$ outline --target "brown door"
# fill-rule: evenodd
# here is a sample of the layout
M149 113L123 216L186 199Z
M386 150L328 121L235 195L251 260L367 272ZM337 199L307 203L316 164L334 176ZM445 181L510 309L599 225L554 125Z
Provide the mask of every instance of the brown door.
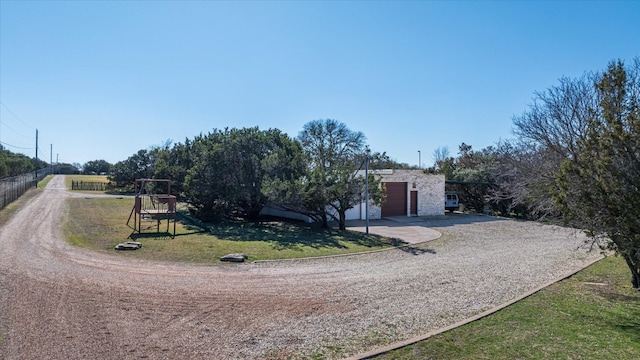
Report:
M382 214L382 217L407 215L407 182L385 182L386 190L386 198L381 210Z
M418 213L417 209L418 207L418 195L417 197L418 192L416 191L411 191L410 194L410 215L417 215Z

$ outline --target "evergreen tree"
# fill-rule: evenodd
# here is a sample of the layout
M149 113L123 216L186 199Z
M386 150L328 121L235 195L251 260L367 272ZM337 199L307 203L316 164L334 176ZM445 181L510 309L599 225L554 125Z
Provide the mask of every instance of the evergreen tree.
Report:
M594 242L603 249L612 250L624 258L632 274L632 286L640 290L640 59L636 59L632 67L627 70L621 61L611 63L596 85L600 107L592 110L585 137L577 142L578 150L575 156L566 160L563 164L558 180L558 187L554 199L562 211L567 222L579 228L585 229Z

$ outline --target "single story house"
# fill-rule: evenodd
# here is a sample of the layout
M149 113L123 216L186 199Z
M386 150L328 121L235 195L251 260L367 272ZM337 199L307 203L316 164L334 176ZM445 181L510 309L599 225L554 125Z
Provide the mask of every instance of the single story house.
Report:
M445 196L445 175L429 175L420 170L386 169L388 170L375 170L369 171L379 177L386 189L386 198L382 206L369 205L369 219L378 219L393 216L436 216L445 214L444 202ZM346 216L347 220L366 219L366 205L364 201L362 203L347 211ZM363 176L365 171L361 171Z
M386 189L386 198L382 206L369 205L369 219L379 219L392 216L436 216L445 214L445 175L432 175L426 174L421 170L386 169L384 170L373 170L369 172L379 177ZM307 216L287 211L272 205L267 205L260 214L290 218L312 222ZM345 214L347 220L366 220L366 205L364 198L361 203L350 209ZM365 176L365 170L360 170L359 175Z

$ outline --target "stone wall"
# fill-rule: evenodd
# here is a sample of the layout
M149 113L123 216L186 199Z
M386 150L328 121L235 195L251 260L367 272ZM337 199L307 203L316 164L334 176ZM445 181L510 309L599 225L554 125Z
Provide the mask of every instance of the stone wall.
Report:
M410 215L410 192L414 191L418 191L418 206L417 210L418 216L436 216L445 214L444 204L445 184L445 179L444 175L427 175L421 170L384 170L373 173L381 177L381 182L407 182L407 203L406 214ZM377 219L381 218L381 208L376 206L369 206L369 219Z

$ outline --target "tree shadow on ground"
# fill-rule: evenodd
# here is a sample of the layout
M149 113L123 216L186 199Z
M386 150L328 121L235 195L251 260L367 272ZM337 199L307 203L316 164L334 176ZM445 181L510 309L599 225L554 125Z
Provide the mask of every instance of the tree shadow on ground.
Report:
M422 219L428 227L444 227L458 225L465 225L469 224L490 222L501 221L507 220L508 218L499 217L481 214L453 213L448 213L444 216L432 217L426 217Z
M436 254L436 251L432 249L426 248L422 248L418 246L406 245L408 246L401 246L397 248L400 250L406 252L413 255L434 254Z
M135 231L130 234L128 238L136 242L139 239L169 239L205 232L202 230L192 232L186 233L181 233L173 235L173 233L167 232L147 232L139 233Z
M296 248L303 246L314 248L336 248L343 249L348 247L343 244L345 242L367 247L400 246L406 243L398 239L391 239L371 234L367 235L356 231L343 231L332 229L326 229L307 224L284 221L266 221L257 223L239 222L225 222L210 226L209 233L220 239L243 242L258 241L273 242L275 247L281 249Z
M605 314L600 314L599 319L608 319L605 326L617 331L635 343L640 345L640 293L635 290L623 290L618 287L609 285L610 286L599 286L591 289L591 292L604 299L602 312Z
M207 230L182 220L177 220L186 231L174 234L172 232L164 231L156 231L154 226L147 226L147 228L142 230L142 232L138 232L130 226L129 227L133 229L133 232L127 237L135 242L139 239L167 239L201 233L206 233Z
M447 213L449 214L438 216L426 216L416 217L400 216L384 217L380 219L373 219L369 221L369 227L374 228L378 226L391 227L422 226L432 228L446 227L458 225L462 225L500 221L511 220L516 221L512 219L480 214L454 213ZM366 223L365 220L347 220L347 227L364 227Z
M139 233L135 231L128 236L128 240L129 239L136 241L143 239L169 239L173 238L173 234L172 233L164 232L155 232Z
M636 317L630 317L625 319L620 319L620 323L611 324L611 326L617 328L634 342L637 344L640 344L640 320Z
M629 304L628 301L632 298L630 297L626 300L620 300L627 303L624 311L619 309L615 306L606 309L602 309L602 312L606 313L606 316L599 316L599 319L595 319L592 321L597 322L603 318L607 319L604 327L614 330L616 333L621 334L626 338L636 344L640 344L640 303L637 298L632 300L635 304Z

